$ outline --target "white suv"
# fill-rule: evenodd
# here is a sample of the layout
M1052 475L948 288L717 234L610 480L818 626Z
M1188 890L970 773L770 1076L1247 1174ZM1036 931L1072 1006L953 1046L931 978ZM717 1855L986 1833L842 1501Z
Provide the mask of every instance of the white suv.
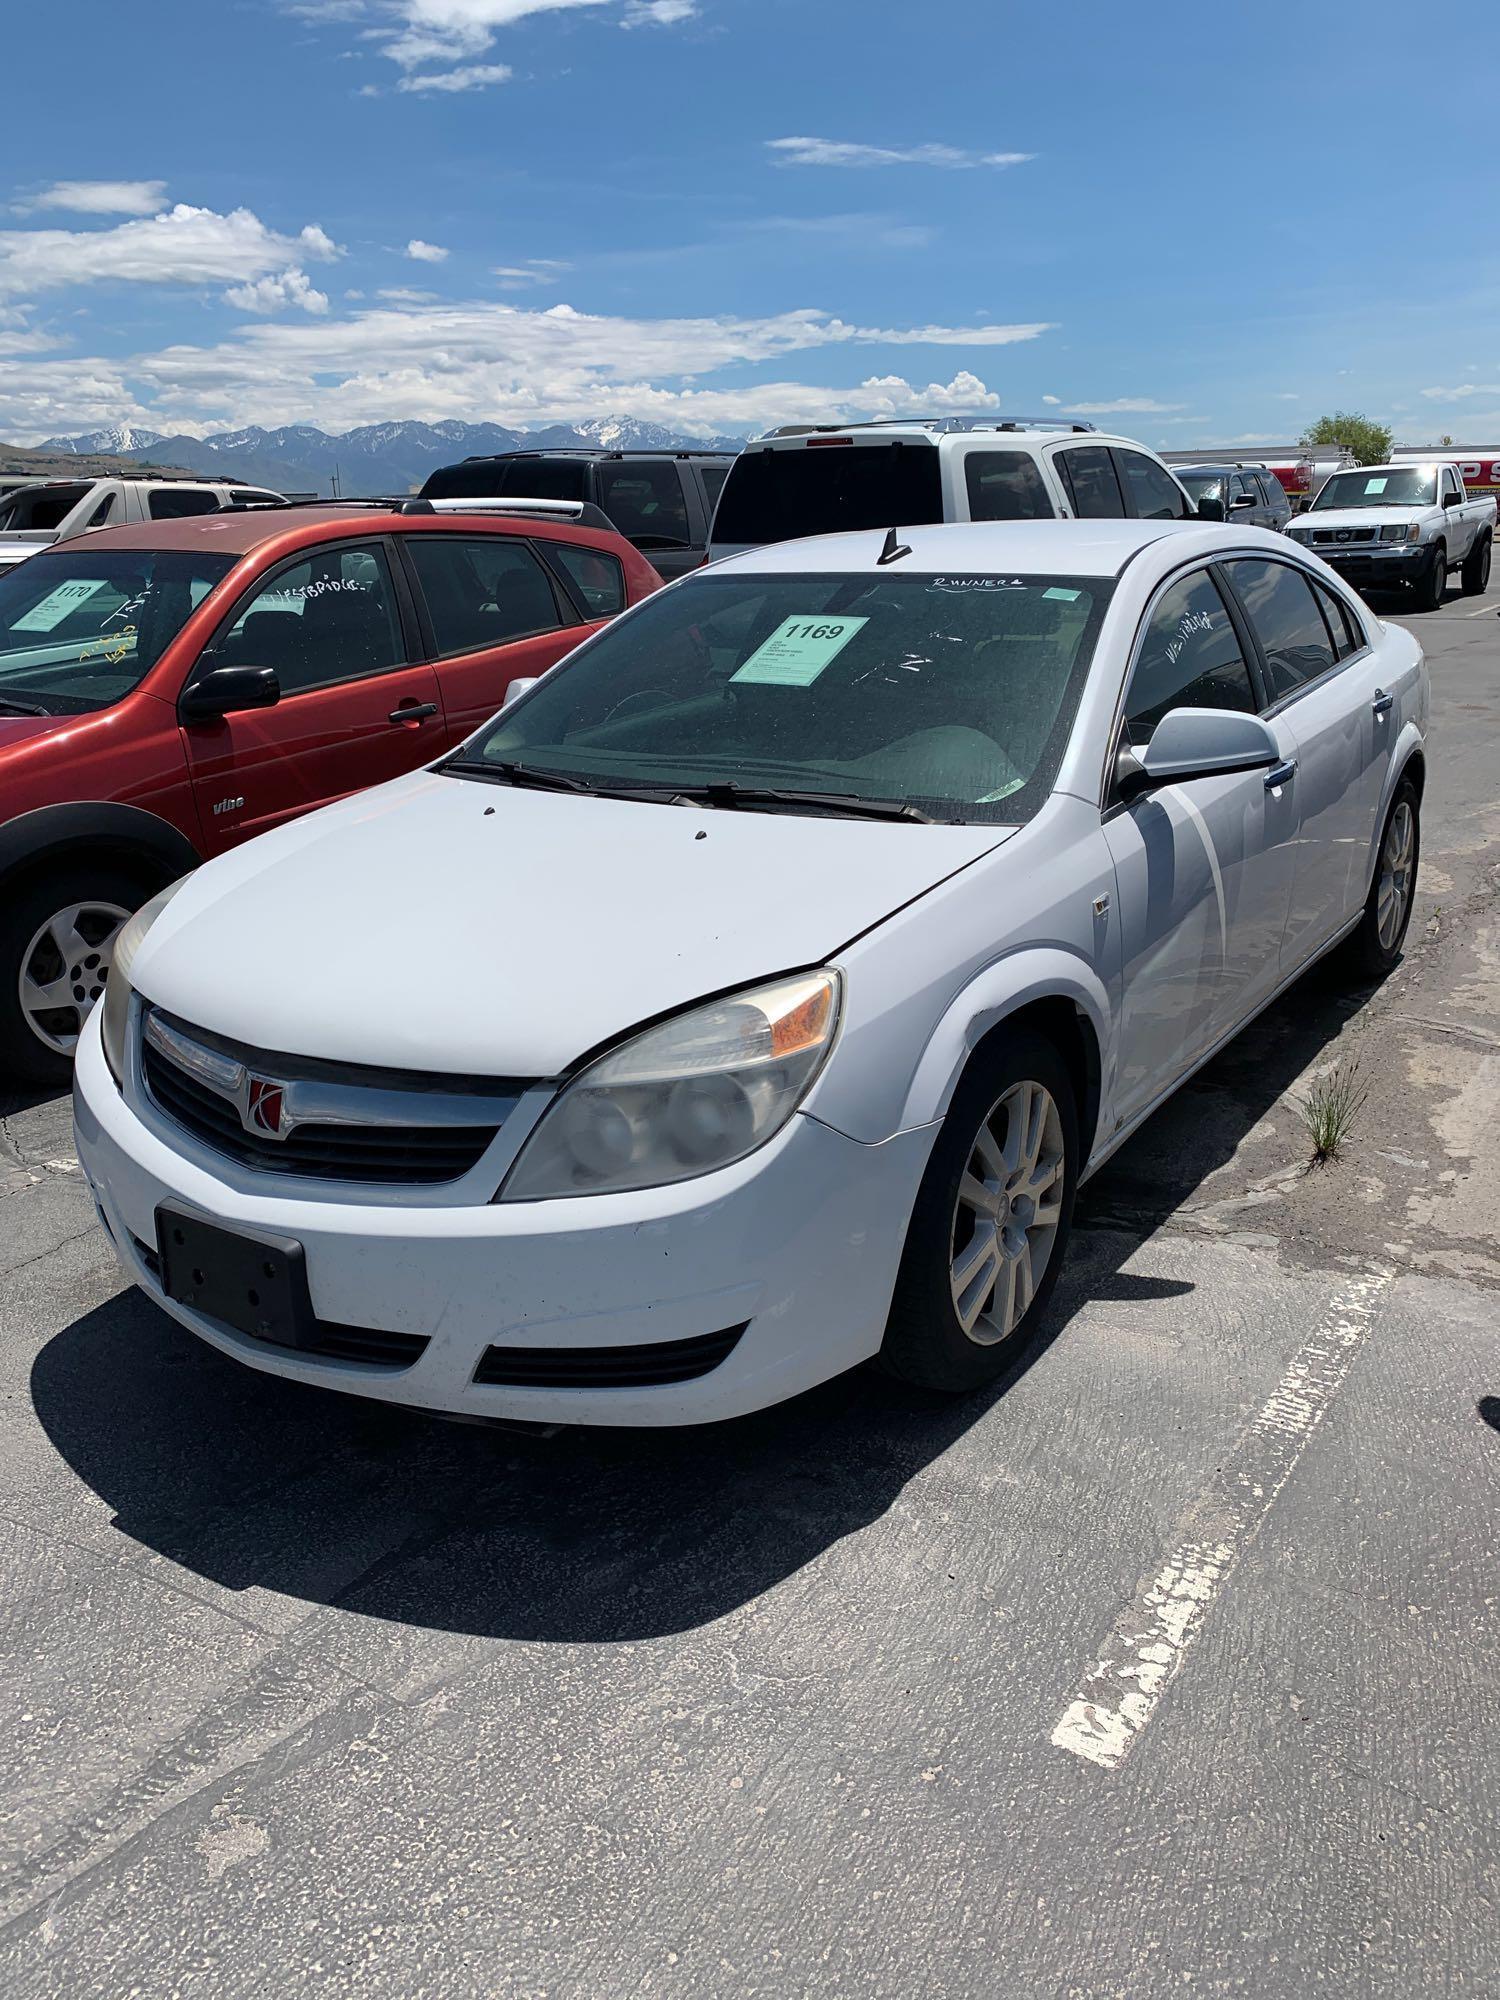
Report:
M0 497L0 572L45 548L92 530L218 511L233 507L283 505L283 495L225 480L104 477L50 480L16 488Z
M737 458L721 491L711 532L710 561L768 544L820 534L950 522L1071 518L1193 519L1201 512L1166 464L1134 441L1102 435L1087 425L1025 419L944 419L880 421L843 426L785 426L748 445ZM1203 517L1223 519L1222 510L1210 504Z

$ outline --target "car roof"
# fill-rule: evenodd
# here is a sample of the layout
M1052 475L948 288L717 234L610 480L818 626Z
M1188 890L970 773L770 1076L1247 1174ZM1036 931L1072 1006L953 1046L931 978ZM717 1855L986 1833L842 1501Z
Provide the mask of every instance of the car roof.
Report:
M1265 471L1269 469L1264 460L1234 460L1204 459L1204 460L1170 464L1169 469L1178 474L1186 472L1201 473L1220 473L1240 471Z
M518 448L496 453L474 454L454 463L467 465L538 459L563 458L586 460L674 459L689 460L702 458L731 460L739 455L737 449L716 447L544 447Z
M1152 452L1138 440L1060 421L1054 426L1035 423L1001 422L987 426L977 422L964 424L962 428L945 428L940 420L889 421L874 425L855 424L835 429L825 426L785 429L749 441L744 456L763 450L818 449L832 445L873 446L893 442L923 442L935 447L945 446L992 449L1000 445L1014 448L1051 446L1062 443L1078 446L1116 446Z
M910 550L892 571L931 573L1021 573L1114 577L1143 549L1170 536L1197 535L1209 551L1221 544L1224 529L1191 521L1131 519L1102 519L940 524L897 528L898 540ZM769 545L718 561L706 573L754 574L818 571L866 571L875 569L887 539L883 530L829 535ZM1279 544L1283 537L1265 537ZM1247 530L1257 537L1265 531Z
M329 501L323 504L242 508L95 530L88 537L88 544L135 550L183 550L240 557L281 541L290 549L332 538L330 529L349 536L454 531L579 541L603 548L617 547L620 538L612 532L584 527L575 522L546 517L478 511L408 514L387 505Z

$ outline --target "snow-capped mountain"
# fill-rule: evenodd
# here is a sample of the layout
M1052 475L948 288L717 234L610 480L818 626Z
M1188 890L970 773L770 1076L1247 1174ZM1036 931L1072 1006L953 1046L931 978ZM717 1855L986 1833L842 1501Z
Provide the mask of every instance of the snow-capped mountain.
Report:
M122 424L90 433L46 440L43 449L74 454L107 452L150 459L205 476L230 477L287 491L330 493L336 487L346 497L409 492L439 466L461 458L522 448L685 449L694 448L739 449L744 440L736 437L694 438L653 422L615 413L566 425L519 430L488 423L405 421L364 425L335 436L311 425L253 426L196 437L158 433Z
M125 424L121 424L74 436L47 438L35 449L77 455L111 454L115 455L145 452L161 442L163 434Z

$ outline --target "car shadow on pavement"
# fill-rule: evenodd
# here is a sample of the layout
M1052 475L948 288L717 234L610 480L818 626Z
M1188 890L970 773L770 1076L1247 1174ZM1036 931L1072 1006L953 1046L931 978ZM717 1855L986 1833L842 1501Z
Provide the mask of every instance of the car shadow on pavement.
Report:
M1042 1337L1008 1375L982 1395L956 1400L908 1393L861 1368L775 1409L713 1427L648 1431L565 1429L546 1437L456 1423L261 1376L197 1341L137 1292L124 1292L62 1330L37 1356L31 1383L38 1418L64 1461L110 1506L121 1534L230 1591L256 1587L435 1630L579 1643L638 1640L699 1627L748 1602L889 1510L909 1481L978 1422L1062 1335L1083 1303L1180 1297L1192 1284L1126 1268L1144 1242L1234 1149L1363 1000L1315 973L1186 1087L1084 1192L1073 1247Z

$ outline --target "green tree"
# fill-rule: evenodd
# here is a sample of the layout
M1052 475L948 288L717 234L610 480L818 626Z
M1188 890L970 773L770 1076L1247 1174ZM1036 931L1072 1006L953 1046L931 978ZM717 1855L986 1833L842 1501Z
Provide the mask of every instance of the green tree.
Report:
M1300 442L1305 446L1340 444L1347 446L1361 465L1378 464L1387 461L1393 438L1392 430L1356 412L1339 411L1320 419L1303 432Z

